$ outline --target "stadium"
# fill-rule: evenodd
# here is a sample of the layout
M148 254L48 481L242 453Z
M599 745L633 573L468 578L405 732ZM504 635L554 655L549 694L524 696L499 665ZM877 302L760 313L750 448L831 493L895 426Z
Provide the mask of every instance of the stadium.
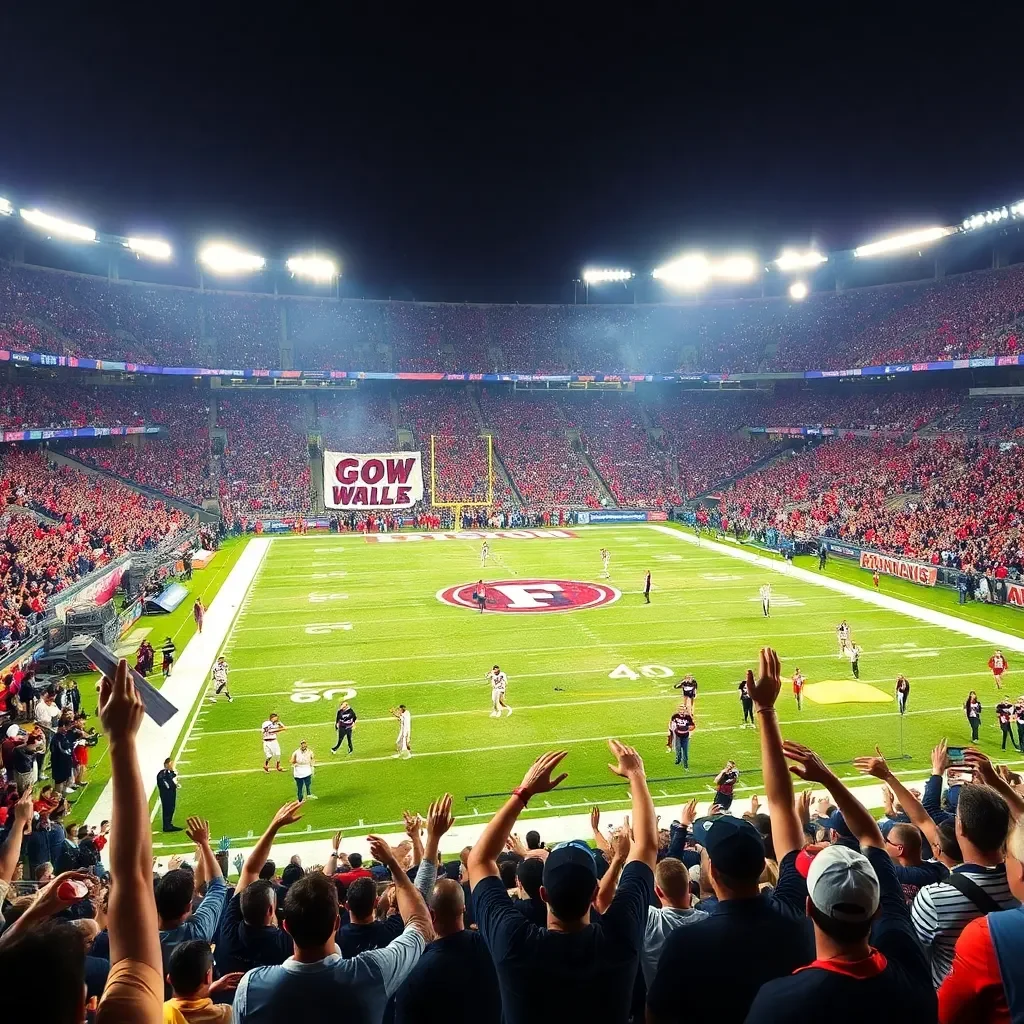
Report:
M476 940L459 970L484 969L458 1019L521 1020L530 1006L501 960L493 875L541 935L567 931L565 880L583 856L595 888L575 914L581 929L613 928L619 898L676 913L648 965L650 931L618 973L613 1019L681 1020L665 992L679 957L701 959L681 939L731 900L808 905L820 946L788 917L779 964L731 997L728 1019L768 1019L772 981L823 957L816 858L843 847L868 866L877 893L862 934L837 929L830 940L856 960L871 920L907 919L903 1004L918 1019L1003 1019L945 1015L963 987L960 943L927 945L922 905L953 867L983 875L973 915L1019 907L1024 704L1016 679L1024 646L1024 399L1022 202L836 250L687 252L641 269L581 269L575 302L548 304L421 302L347 296L342 268L320 253L265 255L215 239L186 254L161 239L104 233L6 194L0 198L0 712L5 780L0 837L1 960L12 970L52 935L48 917L88 920L88 962L103 961L112 983L85 978L107 1019L134 1019L112 993L122 964L141 962L182 1020L208 995L247 1021L270 974L302 947L303 905L327 876L344 963L405 941L417 956L468 924ZM368 987L372 1018L415 1020L412 963ZM162 949L128 953L116 891L132 891ZM993 850L956 817L958 799L1003 822ZM751 838L765 846L750 884L723 846ZM200 966L191 986L186 953Z

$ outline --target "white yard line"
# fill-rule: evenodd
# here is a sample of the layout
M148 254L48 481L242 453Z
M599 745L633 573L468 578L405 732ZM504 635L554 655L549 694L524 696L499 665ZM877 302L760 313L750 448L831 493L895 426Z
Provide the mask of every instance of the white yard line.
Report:
M197 698L205 685L217 653L233 622L270 544L269 540L256 538L249 541L206 613L203 632L195 634L184 648L172 674L165 682L161 691L179 710L164 726L158 727L148 716L144 719L137 738L138 758L144 784L151 795L164 759L170 755ZM108 782L88 818L89 825L111 818L113 799L112 783ZM189 724L189 730L199 715L197 708ZM180 745L183 750L187 739L187 735Z

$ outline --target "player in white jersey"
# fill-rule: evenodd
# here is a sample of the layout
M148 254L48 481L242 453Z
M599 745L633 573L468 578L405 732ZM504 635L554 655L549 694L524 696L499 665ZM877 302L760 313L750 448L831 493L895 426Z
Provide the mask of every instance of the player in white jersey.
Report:
M764 617L770 617L771 583L765 583L760 587L759 592L761 600L763 613Z
M406 759L412 757L411 744L411 714L403 703L396 708L391 709L392 716L398 719L400 727L396 743L397 752L391 757Z
M485 566L489 556L489 547L488 543L485 539L481 545L480 554L480 562L481 566Z
M610 572L609 568L610 562L610 551L605 548L600 548L600 554L603 565L603 569L602 576L606 578L610 578Z
M845 619L836 627L837 640L839 648L839 656L842 657L846 655L850 644L850 628Z
M506 674L500 670L499 665L494 665L493 669L488 673L486 678L491 683L492 711L490 717L500 718L502 709L506 710L506 716L511 715L513 709L505 702L505 695L508 680Z
M226 695L228 702L233 702L228 687L228 679L229 667L223 654L218 659L214 666L212 673L212 678L215 685L214 695L211 695L211 702L216 702L216 696L222 692Z
M276 760L276 771L283 771L280 761L281 755L281 750L278 738L280 732L285 731L286 727L281 723L277 713L271 713L268 719L262 723L262 730L263 750L265 758L263 769L266 774L270 772L269 763L272 758Z

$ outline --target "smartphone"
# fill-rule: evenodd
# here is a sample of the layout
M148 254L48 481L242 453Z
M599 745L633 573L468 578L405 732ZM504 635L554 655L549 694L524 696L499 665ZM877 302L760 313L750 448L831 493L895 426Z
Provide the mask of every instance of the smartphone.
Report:
M965 765L964 751L964 747L948 747L947 752L948 764L953 767L959 767Z
M146 714L161 727L176 714L178 709L163 696L134 669L129 666L129 670L145 707ZM90 640L84 651L84 655L98 670L111 679L115 676L119 660L116 654L96 638Z

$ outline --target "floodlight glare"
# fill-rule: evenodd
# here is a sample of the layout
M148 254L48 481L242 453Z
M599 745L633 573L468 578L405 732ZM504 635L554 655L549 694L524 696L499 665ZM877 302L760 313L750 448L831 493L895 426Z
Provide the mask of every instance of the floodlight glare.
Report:
M854 249L854 256L859 258L879 255L907 248L911 248L927 244L938 240L950 234L954 229L945 227L936 226L916 230L896 235Z
M265 265L265 259L261 256L243 251L225 243L212 243L205 246L199 253L199 260L212 272L220 274L234 274L255 272L263 269Z
M587 285L610 282L623 282L631 279L635 276L631 271L622 269L588 268L583 271L582 278Z
M775 264L778 270L787 272L811 268L827 262L828 257L814 250L810 250L806 252L800 252L790 249L785 249L776 260Z
M802 301L808 296L808 287L804 281L793 281L789 288L789 297L796 301Z
M129 237L124 242L125 247L140 256L146 256L154 259L167 260L171 258L172 250L170 244L160 239L133 237Z
M10 201L0 196L0 216L10 216L13 212L13 207Z
M696 289L702 287L711 278L711 264L707 257L700 253L693 253L682 257L654 270L653 277L658 280L663 281L667 286L685 289Z
M83 241L96 241L96 232L91 228L61 219L45 213L37 209L20 209L21 218L51 236L63 237Z
M712 265L712 275L725 280L738 281L747 281L753 279L757 274L756 263L752 258L745 256L733 256L724 259Z
M338 268L334 261L327 258L311 255L290 257L286 262L286 267L293 275L312 279L318 281L327 281L332 280L338 276Z

